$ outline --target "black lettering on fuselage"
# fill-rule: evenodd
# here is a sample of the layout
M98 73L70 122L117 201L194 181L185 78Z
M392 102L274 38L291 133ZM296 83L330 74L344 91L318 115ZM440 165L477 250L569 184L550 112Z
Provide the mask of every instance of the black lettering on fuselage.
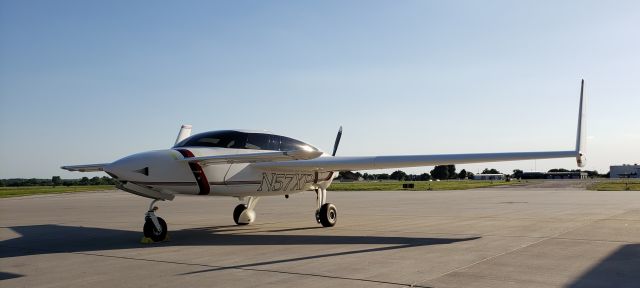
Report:
M297 191L305 189L306 185L314 182L314 174L305 174L273 173L270 174L266 173L262 173L262 180L260 185L256 191L260 192L265 190L265 186L267 192L276 191Z
M267 191L271 191L272 185L274 181L276 173L271 173L271 177L270 179L267 173L262 173L262 180L260 185L257 191L263 191L263 187L266 183Z

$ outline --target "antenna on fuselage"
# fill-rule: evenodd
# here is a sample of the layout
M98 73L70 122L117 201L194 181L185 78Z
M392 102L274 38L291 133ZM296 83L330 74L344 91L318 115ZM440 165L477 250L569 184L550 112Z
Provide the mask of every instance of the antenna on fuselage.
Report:
M342 133L342 127L341 125L337 134L333 149L332 156L335 156L338 148Z

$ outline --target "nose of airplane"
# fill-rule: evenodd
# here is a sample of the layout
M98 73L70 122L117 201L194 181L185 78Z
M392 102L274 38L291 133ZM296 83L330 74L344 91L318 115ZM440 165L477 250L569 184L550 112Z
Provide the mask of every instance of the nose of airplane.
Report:
M150 166L157 162L159 154L156 150L155 151L140 153L128 156L111 163L104 167L104 171L113 177L119 180L124 181L142 180L149 176L150 172Z

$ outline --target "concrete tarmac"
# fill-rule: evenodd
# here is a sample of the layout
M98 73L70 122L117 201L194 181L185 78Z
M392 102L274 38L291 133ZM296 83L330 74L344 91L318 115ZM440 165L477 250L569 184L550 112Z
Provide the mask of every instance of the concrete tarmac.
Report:
M234 226L231 214L238 201L234 198L177 196L173 202L160 202L158 214L168 222L171 240L162 243L141 244L143 217L149 203L147 199L117 191L51 195L1 199L0 207L0 287L347 287L640 287L640 192L629 191L609 192L588 191L574 187L552 188L526 187L493 188L462 191L394 192L329 192L328 201L338 206L338 225L332 228L321 228L314 220L315 193L309 192L283 197L262 197L257 207L257 221L251 226Z

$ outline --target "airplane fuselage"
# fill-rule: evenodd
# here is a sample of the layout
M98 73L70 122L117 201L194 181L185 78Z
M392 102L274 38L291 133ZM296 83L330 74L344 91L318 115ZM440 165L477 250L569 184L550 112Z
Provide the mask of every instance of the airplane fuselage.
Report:
M175 160L182 159L187 159L192 157L233 155L265 152L264 150L198 147L181 147L171 149L150 151L136 154L118 160L104 167L104 171L125 184L139 186L143 189L150 189L170 194L204 195L244 197L249 196L262 196L285 195L316 189L320 186L328 187L337 173L329 172L287 171L272 171L255 168L248 163L228 163L205 165Z

